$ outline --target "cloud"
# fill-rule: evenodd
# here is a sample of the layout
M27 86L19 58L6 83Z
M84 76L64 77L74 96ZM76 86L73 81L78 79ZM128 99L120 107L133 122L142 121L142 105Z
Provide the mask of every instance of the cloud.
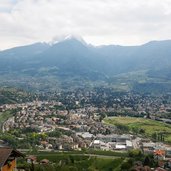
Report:
M5 0L7 1L4 0L0 0L0 12L10 12L11 9L13 4L15 1Z
M170 21L171 15L171 4L170 0L122 0L44 0L0 0L0 24L1 22L0 31L0 48L2 49L31 43L41 41L46 41L48 42L59 37L70 34L82 36L87 42L94 44L121 44L125 45L140 44L155 39L171 39L171 32L170 34L171 27Z

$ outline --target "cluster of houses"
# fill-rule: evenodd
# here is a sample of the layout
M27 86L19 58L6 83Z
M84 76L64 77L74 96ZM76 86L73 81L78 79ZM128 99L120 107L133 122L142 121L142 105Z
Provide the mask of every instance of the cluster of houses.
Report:
M171 103L170 94L151 95L147 94L129 93L118 93L113 90L109 88L99 88L91 90L84 89L76 90L72 92L68 93L69 92L53 95L54 97L62 99L62 102L71 104L77 104L81 103L84 107L88 105L96 107L100 110L102 110L106 112L125 113L130 113L133 115L144 115L151 114L151 115L155 114L159 115L165 113L169 113L171 110Z
M171 146L169 145L158 142L154 142L145 140L142 140L140 143L140 147L146 155L147 154L153 154L155 158L162 160L169 159L171 158Z
M19 104L9 105L5 105L1 106L1 110L14 109L20 109L16 114L8 119L3 125L2 129L4 132L13 129L17 128L22 129L30 128L37 131L39 134L48 133L52 132L56 130L60 131L70 132L70 135L64 133L61 137L49 136L44 141L40 140L37 145L38 149L72 150L78 150L84 148L91 148L105 150L127 150L142 147L142 142L141 138L138 142L137 138L130 135L119 134L117 128L114 126L106 125L102 122L100 122L98 113L98 108L96 107L89 106L85 108L78 108L74 110L66 110L61 102L49 101L34 101L34 102ZM17 138L25 138L21 133L21 137ZM143 145L145 149L146 144ZM151 146L154 148L154 145Z

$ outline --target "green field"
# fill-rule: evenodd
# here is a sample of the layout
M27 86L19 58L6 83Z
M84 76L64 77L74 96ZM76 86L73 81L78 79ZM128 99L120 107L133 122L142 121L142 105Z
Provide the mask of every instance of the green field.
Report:
M49 152L45 151L33 151L26 154L29 154L34 155L37 157L37 161L34 165L34 169L36 171L126 171L131 170L131 169L136 161L144 161L146 157L139 151L141 150L131 150L127 152L122 152L91 150L84 150L82 151L68 151L64 152L54 151ZM25 159L18 159L18 166L28 168L29 171L29 168L33 165L25 162ZM50 160L48 164L41 164L41 159L46 159ZM153 167L154 162L152 158L150 158L151 164L150 166Z
M79 156L87 157L88 156L95 155L99 157L99 158L103 158L104 155L106 157L104 158L109 158L114 157L112 158L124 157L128 157L128 156L127 152L119 152L111 151L107 151L88 149L89 150L81 151L75 151L59 152L38 152L35 154L34 152L33 154L38 156L39 159L45 158L49 158L47 159L54 161L58 158L59 155L59 158L72 155Z
M48 159L51 163L47 165L43 165L35 164L35 171L71 171L80 171L84 170L89 171L121 171L121 167L124 162L128 160L127 158L124 158L124 153L122 158L121 155L122 155L120 152L120 157L111 156L112 154L110 152L108 157L106 152L102 156L102 152L97 151L97 155L100 155L98 156L93 156L90 154L86 154L82 151L73 151L71 152L40 152L33 154L38 157L37 158L38 163L39 162L43 159ZM19 165L23 166L23 158L20 162L19 160ZM113 153L113 155L114 155L118 156L119 152L117 153ZM96 151L89 151L91 152L95 154L96 154ZM28 164L25 163L25 166L29 167Z
M80 158L78 161L77 158L69 156L69 157L65 159L61 159L60 162L55 163L57 164L43 165L38 165L35 167L35 171L72 171L84 171L82 170L89 171L121 171L121 166L124 160L120 158L116 159L101 159L93 157L92 157L85 159Z
M130 132L138 132L138 130L141 130L145 136L150 137L156 133L157 134L163 133L165 137L165 141L171 143L171 125L161 122L149 119L142 118L124 117L112 117L104 119L104 122L108 124L117 125L115 126L119 125L127 127Z

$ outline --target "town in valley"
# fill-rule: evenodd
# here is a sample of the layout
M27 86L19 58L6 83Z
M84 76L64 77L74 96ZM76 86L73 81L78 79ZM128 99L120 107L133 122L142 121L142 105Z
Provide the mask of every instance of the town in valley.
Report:
M34 95L33 101L23 102L22 98L20 99L20 103L8 104L1 104L0 109L0 117L7 114L9 115L1 125L2 130L0 136L0 141L1 145L9 145L22 151L28 151L31 149L35 149L38 151L67 151L87 149L93 149L107 151L128 151L131 149L140 149L145 153L149 153L153 154L156 150L162 150L166 152L160 157L167 158L171 157L171 140L169 135L171 134L171 120L169 117L171 110L171 96L168 94L157 96L145 94L131 93L115 92L111 89L101 88L90 90L79 89L74 91L64 92L59 92L39 94ZM131 118L139 118L144 120L148 120L165 124L165 126L170 126L170 131L168 128L168 132L160 130L156 133L154 130L150 135L146 135L146 129L140 128L135 129L126 125L118 124L111 124L107 122L115 118L119 118L123 120Z

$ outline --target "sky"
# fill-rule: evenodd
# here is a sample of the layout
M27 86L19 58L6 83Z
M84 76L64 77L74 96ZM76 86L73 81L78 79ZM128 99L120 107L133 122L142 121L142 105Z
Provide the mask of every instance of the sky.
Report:
M37 42L51 42L60 40L69 35L72 35L81 37L88 43L95 45L109 44L130 45L136 45L143 44L149 41L156 40L162 40L171 39L171 0L0 0L0 48L1 50L13 47L30 44Z

